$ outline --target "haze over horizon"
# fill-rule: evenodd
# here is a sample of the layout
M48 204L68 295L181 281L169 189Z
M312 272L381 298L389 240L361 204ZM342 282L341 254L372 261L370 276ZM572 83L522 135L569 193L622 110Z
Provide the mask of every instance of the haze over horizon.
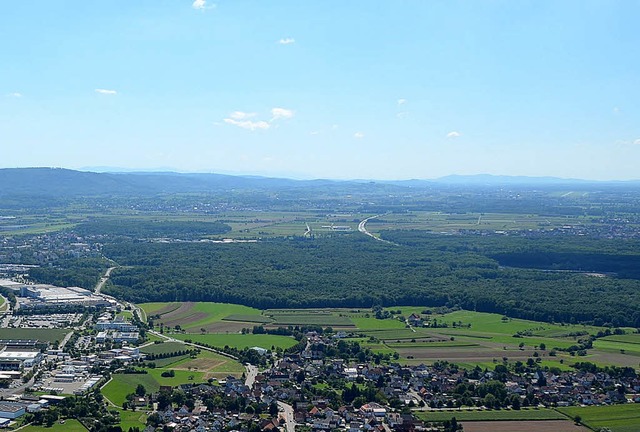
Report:
M99 3L72 2L63 7L54 2L34 3L11 1L0 6L0 34L5 60L0 66L0 167L55 166L76 169L107 167L146 171L164 167L183 172L209 172L301 178L360 179L431 179L453 174L482 174L610 180L637 179L640 145L640 58L635 54L640 43L636 20L640 13L640 2L611 1L523 2L354 2L164 1L119 1Z

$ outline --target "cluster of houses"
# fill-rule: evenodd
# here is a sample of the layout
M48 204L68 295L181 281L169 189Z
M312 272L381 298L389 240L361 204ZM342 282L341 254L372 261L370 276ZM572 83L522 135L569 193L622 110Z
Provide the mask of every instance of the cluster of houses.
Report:
M460 407L456 388L460 383L472 384L476 386L495 381L498 374L493 371L476 370L474 374L445 364L433 367L423 365L405 366L393 364L352 363L340 358L322 358L321 352L307 349L301 353L285 355L275 366L257 375L251 386L240 379L229 377L219 385L199 384L182 385L180 389L188 397L196 401L192 410L185 406L168 407L158 412L159 427L167 426L176 431L188 430L215 431L239 428L243 422L259 423L261 430L283 429L288 419L283 411L267 419L242 409L207 408L205 400L213 395L232 400L244 400L246 405L257 404L265 409L274 403L290 405L290 420L313 431L341 430L350 432L398 430L402 431L425 430L429 425L417 419L407 408L424 410ZM508 372L501 377L509 398L526 399L536 406L591 405L640 402L640 379L635 376L613 378L605 372L592 373L579 371L566 372L530 371L520 374ZM326 399L321 392L308 391L319 383L341 383L343 390L355 384L364 385L372 381L383 396L383 401L365 401L360 404ZM309 340L331 344L336 340L309 333ZM483 404L482 397L474 397L472 402L480 408ZM151 395L152 402L158 395Z

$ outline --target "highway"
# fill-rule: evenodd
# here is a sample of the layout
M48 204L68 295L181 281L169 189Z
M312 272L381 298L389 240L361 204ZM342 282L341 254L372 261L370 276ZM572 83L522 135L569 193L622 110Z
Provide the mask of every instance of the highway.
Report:
M107 269L105 273L97 284L94 290L95 294L100 294L101 290L109 279L111 272L117 267L111 267Z
M371 219L377 218L383 215L375 215L367 218L361 221L358 226L358 231L378 241L383 242L388 244L397 245L397 244L381 238L377 237L368 231L367 231L366 227L366 223Z

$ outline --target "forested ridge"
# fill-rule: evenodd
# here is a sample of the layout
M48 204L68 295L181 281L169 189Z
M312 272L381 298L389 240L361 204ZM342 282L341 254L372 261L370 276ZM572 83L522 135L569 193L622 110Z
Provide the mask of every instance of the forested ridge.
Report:
M124 267L113 273L108 293L134 301L221 301L245 304L261 308L286 307L360 307L404 305L451 306L537 320L640 326L640 281L615 277L598 278L576 273L547 272L529 269L501 267L498 259L538 250L552 252L554 243L559 253L590 256L593 266L612 264L616 260L598 259L596 251L606 258L624 256L632 264L638 261L634 245L601 244L550 242L528 243L501 237L443 236L412 232L390 232L383 234L400 245L391 246L354 233L340 237L319 239L277 239L251 244L212 244L192 243L160 244L125 240L105 245L104 254Z

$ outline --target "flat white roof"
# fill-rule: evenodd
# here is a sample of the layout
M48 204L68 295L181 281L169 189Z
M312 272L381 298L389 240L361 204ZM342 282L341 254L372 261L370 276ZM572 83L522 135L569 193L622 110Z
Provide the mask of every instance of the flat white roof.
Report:
M37 352L19 352L3 351L5 352L0 352L0 360L5 359L11 358L14 359L28 359L35 358L41 353Z

